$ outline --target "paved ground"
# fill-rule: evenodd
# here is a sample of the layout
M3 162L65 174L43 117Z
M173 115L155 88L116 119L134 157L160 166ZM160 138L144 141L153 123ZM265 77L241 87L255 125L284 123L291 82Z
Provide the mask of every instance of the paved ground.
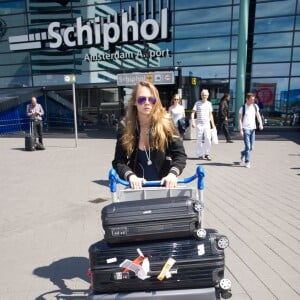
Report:
M74 140L68 135L47 134L46 143L47 151L27 152L23 151L24 137L0 137L0 253L0 300L86 299L86 293L89 285L86 273L88 266L88 248L90 244L102 238L103 233L99 216L101 208L110 201L107 176L112 158L115 141L113 135L107 133L94 134L89 133L81 134L76 150ZM239 154L243 144L239 138L235 138L235 144L227 144L222 140L212 150L213 162L201 161L195 158L195 140L184 141L189 159L183 177L193 174L197 164L202 164L206 173L205 184L205 219L206 227L213 227L230 237L230 248L226 250L226 277L232 280L233 299L239 300L300 299L300 171L300 133L295 132L272 132L259 135L252 156L252 169L245 169L239 162Z

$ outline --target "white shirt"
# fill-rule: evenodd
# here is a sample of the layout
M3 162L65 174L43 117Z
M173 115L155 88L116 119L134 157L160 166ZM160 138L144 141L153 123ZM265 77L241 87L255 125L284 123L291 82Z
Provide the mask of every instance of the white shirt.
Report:
M183 117L184 109L182 105L178 105L174 106L172 105L169 110L170 113L172 117L174 123L177 128L178 126L178 120L179 120Z
M259 107L255 104L251 104L249 105L245 104L245 114L243 118L242 116L242 128L247 130L251 130L256 129L256 114L255 105L258 113L259 110ZM243 115L243 105L239 110L239 114Z
M196 111L197 113L197 118L196 120L197 124L204 125L208 125L210 121L210 112L214 111L213 110L211 102L207 100L204 102L203 102L200 100L194 104L193 111Z

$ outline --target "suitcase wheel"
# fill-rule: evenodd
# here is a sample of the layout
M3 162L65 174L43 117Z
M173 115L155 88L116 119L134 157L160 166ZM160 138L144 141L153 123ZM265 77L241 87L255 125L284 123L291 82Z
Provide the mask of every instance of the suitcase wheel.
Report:
M206 230L204 229L198 229L196 232L197 237L201 239L205 239L206 235Z
M220 236L222 237L218 238L217 243L218 248L220 249L224 249L228 247L229 245L229 241L227 237L225 236Z
M219 285L221 289L222 293L224 291L230 291L231 287L231 281L228 279L224 278L220 281Z

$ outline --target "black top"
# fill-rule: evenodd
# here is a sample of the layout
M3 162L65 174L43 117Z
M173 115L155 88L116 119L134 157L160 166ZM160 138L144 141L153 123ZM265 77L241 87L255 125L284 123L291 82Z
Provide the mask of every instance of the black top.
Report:
M151 159L151 155L152 151L150 151L150 155L150 160L148 160L147 156L149 153L149 151L147 154L146 151L138 149L138 163L140 166L143 172L143 174L138 174L139 177L142 177L149 181L153 181L160 180L160 178L156 168L154 164Z

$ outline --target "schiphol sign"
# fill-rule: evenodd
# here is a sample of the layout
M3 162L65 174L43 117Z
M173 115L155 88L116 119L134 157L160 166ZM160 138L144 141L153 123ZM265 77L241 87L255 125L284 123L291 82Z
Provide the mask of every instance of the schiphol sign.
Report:
M110 46L122 43L131 43L143 41L149 42L153 42L158 39L163 40L168 39L168 8L164 8L159 11L160 21L155 20L157 19L146 18L141 22L134 20L129 20L130 13L122 11L120 18L108 15L106 22L103 17L95 17L93 21L84 22L82 17L76 18L76 25L67 27L57 21L49 24L47 31L33 34L14 36L9 37L9 45L11 51L16 51L38 49L47 48L58 49L63 46L67 48L94 47L102 47L103 50L108 50ZM112 23L107 21L114 18Z

